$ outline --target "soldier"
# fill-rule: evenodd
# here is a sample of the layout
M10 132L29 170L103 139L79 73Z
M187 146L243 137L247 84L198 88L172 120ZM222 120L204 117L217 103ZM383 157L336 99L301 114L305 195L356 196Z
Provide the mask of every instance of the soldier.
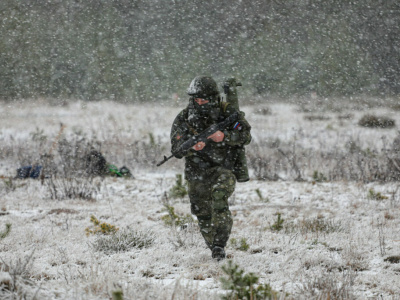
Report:
M236 178L233 170L239 155L237 149L241 149L251 141L250 131L251 127L244 117L244 113L240 113L239 121L222 130L216 132L208 137L211 143L197 142L185 156L185 178L188 182L189 195L192 213L197 216L201 233L207 245L212 250L212 257L218 260L224 259L226 255L224 249L229 238L233 222L228 204L228 199L235 190ZM210 77L204 76L198 76L193 79L187 91L190 97L188 106L178 114L173 123L170 134L173 153L182 143L201 132L213 124L220 122L237 111L232 105L221 100L216 82ZM184 156L176 156L181 159Z

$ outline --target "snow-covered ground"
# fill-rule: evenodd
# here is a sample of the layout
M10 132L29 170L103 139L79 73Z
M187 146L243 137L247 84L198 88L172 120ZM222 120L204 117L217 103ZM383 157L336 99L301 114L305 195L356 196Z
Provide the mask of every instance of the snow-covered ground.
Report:
M126 105L109 102L75 102L65 106L51 106L44 102L19 102L0 105L0 231L5 232L5 224L11 224L11 232L0 240L0 282L10 289L0 292L0 299L24 293L28 299L110 299L113 291L121 289L126 299L217 299L224 293L219 278L225 275L221 267L227 263L213 261L194 223L185 228L167 226L162 218L167 215L165 204L173 206L177 215L184 216L191 213L187 196L181 199L166 198L175 181L175 176L182 173L182 161L172 160L157 169L152 161L145 164L132 158L127 150L142 146L138 141L148 141L151 134L160 148L155 159L162 160L161 154L169 154L168 145L170 125L184 103L172 105ZM400 264L391 262L387 258L400 255L400 183L396 182L316 181L308 174L303 174L307 181L297 182L292 180L260 181L253 177L249 182L237 184L235 193L229 201L234 220L231 240L245 240L250 247L245 251L232 242L228 244L227 251L229 258L247 273L252 272L260 277L259 283L267 283L289 299L330 299L337 298L376 299L400 299ZM60 129L60 122L66 126L62 134L67 137L75 135L102 141L105 157L118 166L125 165L133 172L134 179L112 178L95 178L91 185L94 190L93 199L51 200L48 183L37 180L10 180L22 160L18 153L28 149L35 136L45 136L47 141L38 151L48 152ZM302 144L312 149L328 148L345 143L345 137L353 136L362 142L364 148L380 148L384 140L391 141L398 135L397 129L368 129L357 126L357 121L366 111L317 112L315 121L309 121L311 113L303 112L295 105L280 103L243 106L251 126L254 143L276 139L287 143L295 138ZM97 235L86 235L85 229L93 225L90 221L91 215L122 230L142 233L155 239L150 246L117 253L104 253L95 247ZM390 116L400 125L399 113L383 107L372 110L374 114ZM281 230L274 230L279 213L283 221ZM267 114L259 111L264 107L271 111ZM110 147L111 142L120 144L118 148ZM140 157L149 157L136 150ZM253 151L250 144L246 152Z

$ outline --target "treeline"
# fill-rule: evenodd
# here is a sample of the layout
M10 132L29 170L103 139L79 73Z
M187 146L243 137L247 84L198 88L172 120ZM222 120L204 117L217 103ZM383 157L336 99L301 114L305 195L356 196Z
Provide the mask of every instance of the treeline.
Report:
M358 0L354 1L330 0L243 0L239 1L221 0L188 1L178 0L0 0L0 99L48 97L57 98L75 98L88 100L113 99L124 101L148 101L169 98L176 93L182 97L191 79L198 74L209 74L219 79L228 76L237 76L244 84L244 91L248 94L275 95L283 97L313 93L325 96L339 96L355 94L400 94L400 4L395 0Z

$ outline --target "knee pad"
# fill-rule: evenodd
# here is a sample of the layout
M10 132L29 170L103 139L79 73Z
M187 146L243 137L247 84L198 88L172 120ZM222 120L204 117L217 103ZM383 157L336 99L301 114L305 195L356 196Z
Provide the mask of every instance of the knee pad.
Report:
M222 212L228 210L229 206L228 207L228 202L229 192L223 189L217 189L212 192L213 202L213 208L215 212Z
M211 215L212 211L211 205L212 201L210 200L206 201L195 201L191 202L191 213L197 216L197 218L202 218L202 217L206 218L206 217Z

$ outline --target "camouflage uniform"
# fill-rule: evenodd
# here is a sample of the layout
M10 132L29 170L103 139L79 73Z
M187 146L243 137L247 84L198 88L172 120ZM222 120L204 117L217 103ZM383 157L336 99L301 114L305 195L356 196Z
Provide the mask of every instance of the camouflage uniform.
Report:
M250 143L251 138L250 131L251 127L244 117L242 112L238 124L233 124L224 130L224 140L218 143L211 141L200 151L191 150L185 157L185 178L188 182L192 214L197 216L201 233L205 240L208 247L212 250L216 246L224 248L229 238L233 222L228 204L228 199L234 191L236 180L233 170L238 154L236 150ZM234 107L226 103L220 103L218 95L217 103L211 113L204 117L199 117L198 112L194 107L194 97L190 98L188 107L181 111L175 119L172 126L171 135L172 151L178 148L183 142L207 128L214 123L223 121L227 117L237 111Z

